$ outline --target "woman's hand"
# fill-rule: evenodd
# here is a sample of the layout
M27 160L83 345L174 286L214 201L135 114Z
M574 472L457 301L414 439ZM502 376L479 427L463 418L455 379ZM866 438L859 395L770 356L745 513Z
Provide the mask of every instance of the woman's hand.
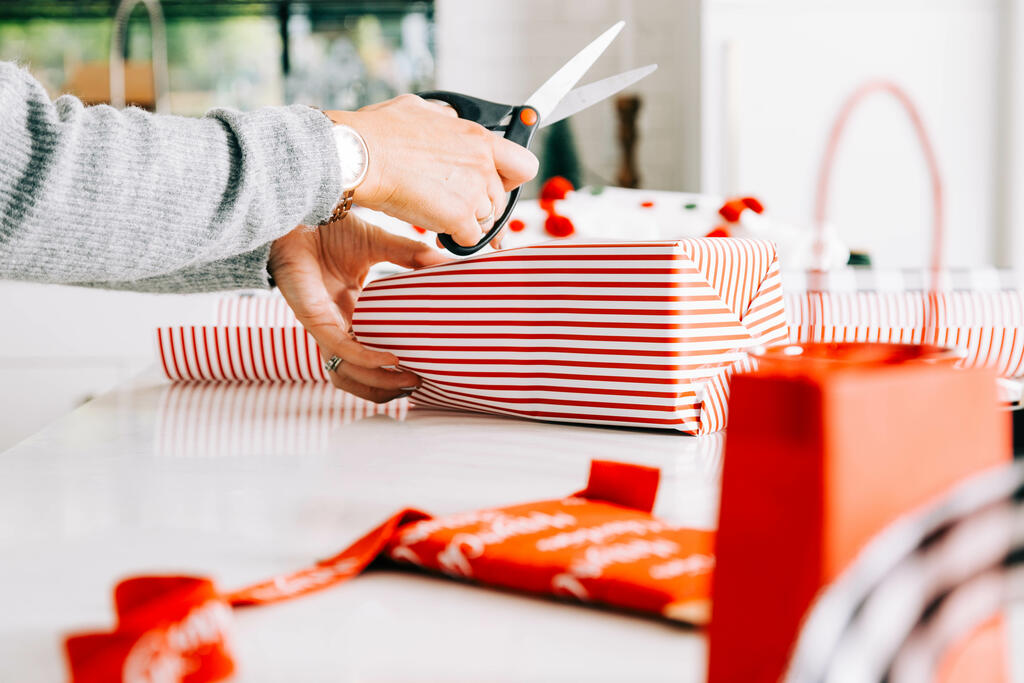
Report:
M368 350L354 340L348 332L355 301L370 267L384 261L411 268L438 264L449 260L426 244L394 235L350 213L345 219L314 230L302 225L272 244L268 268L278 287L299 320L315 339L325 359L335 354L343 361L329 376L335 386L363 398L378 402L389 401L418 387L421 381L415 374L397 369L398 359L392 354Z
M366 178L355 194L356 203L439 233L449 233L460 245L473 246L493 223L493 218L481 224L478 219L500 216L506 204L506 193L532 178L538 170L537 159L529 150L496 135L474 122L459 119L450 107L426 101L414 95L403 95L394 99L366 107L356 112L327 111L333 121L351 126L363 136L369 150L369 165Z

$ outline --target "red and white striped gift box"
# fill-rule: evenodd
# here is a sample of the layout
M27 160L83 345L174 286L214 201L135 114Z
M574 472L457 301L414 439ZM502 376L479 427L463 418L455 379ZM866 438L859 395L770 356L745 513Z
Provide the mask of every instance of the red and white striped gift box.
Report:
M685 239L663 242L546 244L498 252L380 279L366 286L356 305L352 329L365 346L397 354L403 366L424 379L412 400L421 404L556 421L667 428L698 435L725 427L729 376L751 365L746 349L788 340L776 253L769 242L729 239Z
M1014 273L989 269L951 271L939 275L939 292L930 294L930 271L878 271L867 269L847 269L828 273L784 273L785 298L790 337L798 342L865 341L916 343L928 342L960 348L964 355L963 366L970 367L991 367L1000 377L1024 377L1024 294Z

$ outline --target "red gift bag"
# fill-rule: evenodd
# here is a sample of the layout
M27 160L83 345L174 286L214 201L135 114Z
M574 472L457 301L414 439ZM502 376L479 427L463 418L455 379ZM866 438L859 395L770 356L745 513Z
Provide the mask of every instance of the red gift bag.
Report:
M838 578L878 532L905 513L935 500L962 478L1011 459L1010 422L998 405L994 377L990 370L952 368L957 355L940 346L866 343L792 344L760 354L760 371L735 377L732 406L733 418L726 440L710 633L708 681L778 682L785 674L792 647L814 596ZM941 343L949 326L934 268L931 289L922 299L915 336L901 341ZM921 584L912 579L935 575L945 590L966 555L952 552L918 576L897 583L896 589L912 597ZM875 627L868 631L883 648L899 646L877 624L895 624L901 615L895 600L883 601ZM798 676L793 680L890 680L891 671L881 670L880 677L862 676L856 668L840 666L827 676ZM934 255L941 253L941 212L937 211ZM812 654L827 662L830 651L817 642ZM869 608L854 600L848 607L864 617ZM923 600L917 604L927 612L940 605ZM885 569L876 556L872 570ZM989 662L979 676L1001 662ZM989 680L970 676L956 680Z

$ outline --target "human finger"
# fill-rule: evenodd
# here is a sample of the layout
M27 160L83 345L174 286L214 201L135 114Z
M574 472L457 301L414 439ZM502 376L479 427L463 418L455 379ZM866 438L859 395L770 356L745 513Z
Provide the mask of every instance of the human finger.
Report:
M497 220L504 212L507 201L507 195L503 184L503 180L497 173L493 173L487 180L487 194L493 208L494 216L494 220ZM488 227L488 230L493 224L493 220Z
M493 137L493 148L495 168L502 178L506 181L505 188L510 190L532 179L537 173L539 163L537 157L525 147L504 138Z
M334 355L348 363L366 368L397 367L399 360L393 354L368 350L350 337L347 331L348 325L337 306L332 302L326 289L321 282L318 289L322 290L319 294L320 298L313 300L307 299L300 302L293 301L294 294L290 291L286 295L286 299L304 328L308 330L327 357ZM318 287L306 288L303 293L309 296L310 290Z
M411 391L419 386L421 382L420 378L412 372L400 369L392 370L380 368L366 368L351 363L341 362L333 372L338 375L346 377L365 386L379 389Z
M347 376L335 373L331 373L330 380L335 387L361 398L377 403L384 403L408 394L407 391L386 389L364 385L353 379Z
M392 263L401 267L418 268L442 264L451 261L450 257L422 242L397 235L374 225L373 239L375 248L374 258Z
M494 224L496 217L496 206L494 200L491 198L489 188L487 192L483 193L477 201L475 214L475 218L481 232L486 233Z
M318 331L310 330L322 350L326 352L328 358L333 355L338 357L349 367L359 367L365 369L388 369L397 368L399 361L397 357L389 353L375 351L368 349L354 339L346 332L341 335L331 335L329 339L322 341L318 336Z
M480 223L480 218L488 218L491 212L491 205L485 189L481 183L478 190L465 193L465 197L473 199L463 199L458 205L454 205L444 210L447 220L443 222L444 228L439 232L446 232L459 244L463 246L473 246L478 242L484 231L483 225L490 226L493 216L484 224Z
M445 102L439 100L425 99L424 101L429 105L437 109L441 113L448 116L458 118L458 114L453 107Z
M505 236L507 232L507 223L505 227L504 225L499 232L491 242L491 246L496 250L500 250Z

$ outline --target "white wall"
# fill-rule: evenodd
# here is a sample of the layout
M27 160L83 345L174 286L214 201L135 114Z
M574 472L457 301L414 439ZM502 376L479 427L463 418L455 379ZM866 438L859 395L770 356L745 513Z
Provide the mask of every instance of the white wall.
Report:
M797 222L809 220L818 166L831 123L844 98L862 82L880 77L900 83L917 103L933 139L944 179L948 236L945 254L950 265L990 264L997 257L998 149L997 130L1000 96L1000 24L1004 4L997 0L720 0L710 3L706 17L704 83L705 148L702 163L704 188L714 192L750 192L763 197L768 207ZM837 155L830 214L852 246L869 249L880 263L891 265L924 265L932 232L929 183L922 157L907 117L895 101L877 95L854 114ZM738 115L732 132L724 124L728 82L725 52L733 50L732 84ZM738 160L735 168L727 168L731 156Z
M1024 0L1001 0L1002 14L1000 21L999 110L999 124L997 128L997 155L998 195L996 221L1002 229L997 233L996 250L998 263L1024 268Z
M639 158L643 187L723 193L752 193L762 198L770 210L798 224L809 224L818 165L829 127L844 98L862 81L882 77L902 84L918 104L935 142L946 185L947 262L961 266L1024 260L1024 242L1012 228L1024 212L1006 168L1024 165L1024 148L1004 155L1008 125L1017 119L1005 102L1023 101L1022 72L1001 56L1006 49L1021 65L1022 37L1008 48L1005 39L1024 35L1019 0L523 0L512 4L481 0L437 0L438 86L509 102L524 98L560 64L617 19L627 18L627 27L592 72L594 79L649 62L659 62L659 71L635 87L643 98ZM882 265L918 266L925 264L931 223L929 186L920 153L903 111L881 96L866 103L851 122L839 153L829 214L853 246L869 250ZM598 105L571 120L584 164L602 178L613 179L617 165L615 119L610 105Z

